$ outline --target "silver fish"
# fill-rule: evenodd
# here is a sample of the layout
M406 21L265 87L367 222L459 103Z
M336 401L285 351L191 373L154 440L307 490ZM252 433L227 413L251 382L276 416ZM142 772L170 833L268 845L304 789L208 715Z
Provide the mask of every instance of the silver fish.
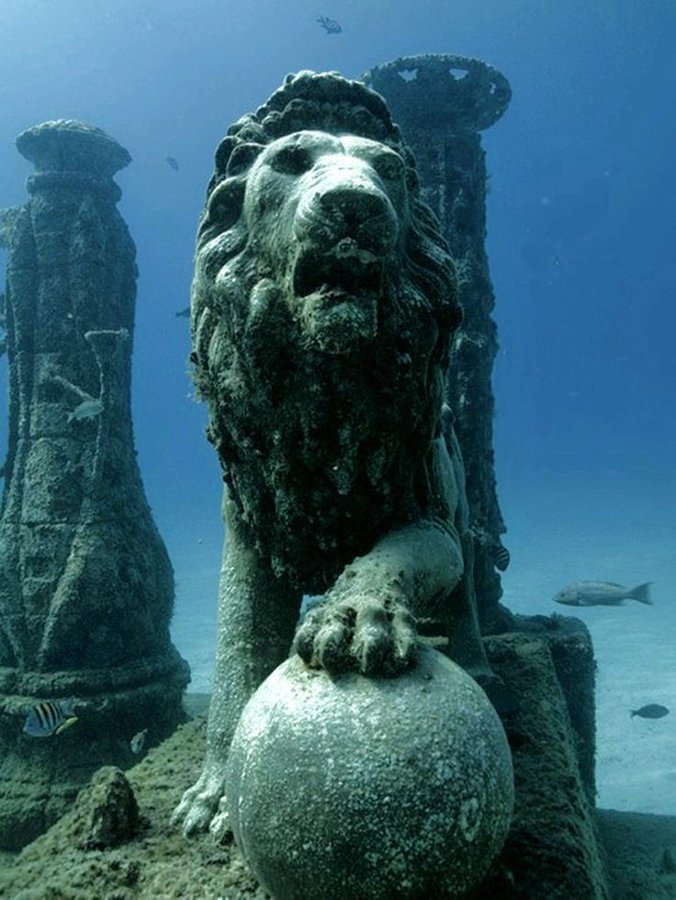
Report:
M643 604L652 605L650 597L650 582L642 584L630 589L613 582L590 581L588 582L579 582L569 585L554 596L553 602L573 606L618 606L623 604L625 599L631 599Z
M68 423L77 420L91 419L99 415L103 409L103 402L99 399L93 398L82 401L69 415L67 419Z
M33 706L28 713L23 730L27 734L33 737L48 737L52 735L57 735L78 721L78 717L74 715L75 699L64 700L44 701Z
M135 754L139 754L142 750L144 746L146 737L149 729L144 729L137 733L131 738L130 743L130 747L131 751Z

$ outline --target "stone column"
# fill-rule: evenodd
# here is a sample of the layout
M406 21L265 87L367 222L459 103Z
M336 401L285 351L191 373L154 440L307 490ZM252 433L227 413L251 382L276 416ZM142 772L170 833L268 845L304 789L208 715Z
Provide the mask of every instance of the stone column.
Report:
M422 198L437 215L454 258L464 319L455 336L448 385L454 424L464 457L474 556L474 582L483 628L492 631L508 616L498 604L502 592L499 571L507 567L509 556L500 539L505 530L496 491L493 449L494 399L491 384L493 362L498 349L496 326L491 314L495 304L485 247L486 223L486 168L480 133L500 118L511 100L511 88L503 75L481 61L448 54L406 57L372 68L364 80L384 97L416 159Z
M135 246L115 205L122 194L111 177L131 160L127 151L102 131L75 121L54 121L31 128L17 137L18 150L37 167L28 180L29 202L4 219L4 238L9 250L5 304L6 341L9 367L9 433L0 529L0 846L19 847L33 838L61 814L83 782L102 764L129 765L134 759L128 740L145 728L151 744L165 738L182 718L181 695L189 679L188 668L169 640L169 624L174 598L173 572L165 547L152 519L135 456L130 405L130 388L136 281ZM73 698L78 722L63 733L42 739L22 733L27 710L37 701Z

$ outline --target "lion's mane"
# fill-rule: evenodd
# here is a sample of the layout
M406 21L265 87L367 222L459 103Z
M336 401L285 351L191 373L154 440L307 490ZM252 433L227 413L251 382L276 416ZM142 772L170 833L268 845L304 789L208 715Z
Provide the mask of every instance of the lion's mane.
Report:
M303 72L288 77L263 107L235 122L219 146L197 237L197 261L191 308L193 376L198 394L207 401L210 415L208 436L217 449L234 511L231 522L269 562L274 572L308 593L322 593L351 558L367 551L382 531L436 513L430 470L430 443L439 434L443 386L451 335L460 319L451 260L434 216L420 200L415 164L381 97L360 83L332 73ZM274 277L262 278L257 251L242 214L248 172L262 150L278 138L304 130L356 135L382 143L405 159L409 211L398 270L390 271L375 341L348 354L329 354L306 343ZM216 277L226 264L233 275L225 286Z

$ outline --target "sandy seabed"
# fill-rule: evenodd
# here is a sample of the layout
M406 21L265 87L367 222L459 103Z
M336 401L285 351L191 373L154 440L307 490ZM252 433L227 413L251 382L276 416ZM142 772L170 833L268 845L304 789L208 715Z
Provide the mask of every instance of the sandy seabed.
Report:
M602 474L541 477L529 491L507 490L503 504L510 527L505 540L512 553L512 563L504 578L504 603L516 613L577 615L590 629L597 663L597 804L602 808L676 816L676 477L627 476L619 472ZM628 601L620 607L569 608L551 603L554 594L569 583L581 580L608 580L631 587L651 580L653 606ZM630 716L630 711L651 703L663 704L672 712L658 721Z

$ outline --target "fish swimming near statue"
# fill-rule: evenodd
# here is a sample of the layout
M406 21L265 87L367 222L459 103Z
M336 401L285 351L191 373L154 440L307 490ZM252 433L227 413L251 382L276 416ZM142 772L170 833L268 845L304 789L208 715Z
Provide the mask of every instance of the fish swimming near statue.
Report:
M136 755L140 754L143 749L148 731L147 727L135 734L131 739L129 743L131 751Z
M78 721L78 717L74 715L75 699L46 701L37 704L30 709L27 715L23 730L28 735L35 737L48 737L52 735L57 735Z
M93 398L82 401L68 416L67 422L91 419L99 415L103 409L103 404L100 399Z
M316 20L325 31L328 34L337 34L342 32L342 27L339 22L326 16L321 16Z
M643 604L652 605L650 597L650 582L642 584L630 589L616 583L599 581L590 581L586 582L576 582L559 591L553 598L553 602L565 605L581 607L588 606L621 606L626 599L631 599Z
M510 563L510 555L509 550L500 543L496 543L489 548L489 555L496 569L503 573L507 569Z
M654 719L661 718L669 714L669 709L663 705L657 704L647 704L636 710L630 710L630 717L638 716L642 718L649 718Z
M180 167L178 162L175 157L170 155L166 157L167 164L175 171L179 171Z
M190 318L190 306L186 306L188 307L183 308L175 313L175 317L186 318Z

